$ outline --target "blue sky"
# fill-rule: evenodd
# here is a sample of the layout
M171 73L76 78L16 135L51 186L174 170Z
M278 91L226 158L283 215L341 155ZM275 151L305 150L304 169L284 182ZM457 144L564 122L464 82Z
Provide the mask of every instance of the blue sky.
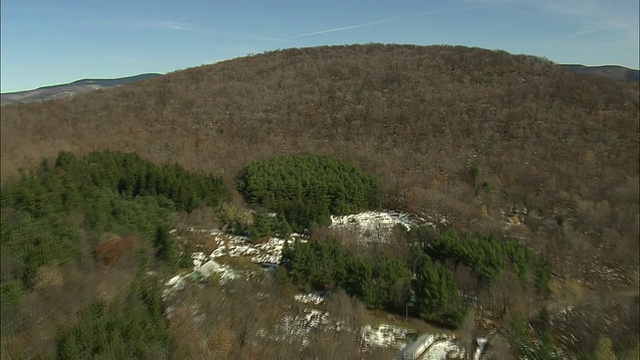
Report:
M473 46L544 57L559 63L579 63L589 65L616 64L638 69L639 65L639 2L635 0L523 0L355 1L203 0L118 0L106 1L84 0L2 0L1 5L1 92L9 92L68 82L84 78L113 78L149 72L163 73L275 49L357 43L447 44Z

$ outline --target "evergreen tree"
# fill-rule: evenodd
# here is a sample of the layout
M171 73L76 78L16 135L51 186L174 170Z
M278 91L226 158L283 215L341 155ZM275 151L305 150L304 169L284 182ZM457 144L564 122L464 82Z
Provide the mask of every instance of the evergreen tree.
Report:
M58 352L58 358L61 360L73 360L83 358L81 349L77 343L75 336L71 335L71 336L66 337L64 341L60 344Z
M414 289L417 301L416 308L420 316L426 320L439 322L445 325L455 327L459 326L464 318L464 309L461 305L459 297L459 292L450 272L437 263L432 262L429 256L424 253L416 271L416 276L412 288Z
M144 247L139 247L136 252L136 274L139 276L145 274L150 270L151 260L147 251Z
M269 236L272 232L270 219L267 213L264 208L260 208L255 214L253 223L250 229L250 237L252 241L256 241L261 238Z
M608 337L604 336L599 339L595 352L594 357L595 355L595 360L617 360L617 357L613 350L613 345L611 339Z
M243 195L247 202L263 206L273 211L283 212L287 220L293 229L300 231L305 228L310 228L312 224L323 225L328 223L330 214L339 214L359 211L374 204L370 199L377 199L379 192L379 179L361 171L354 166L338 159L325 156L309 155L294 155L275 158L251 164L246 167L237 182L237 188Z
M292 231L291 227L287 221L286 220L283 213L279 212L275 220L275 224L273 230L274 235L278 236L280 238L284 238L288 237L291 233Z
M177 267L179 258L176 242L168 232L168 230L163 226L160 225L156 227L154 240L154 244L156 251L156 258L161 261L168 265L172 269Z
M436 288L438 280L438 276L430 257L426 255L422 255L416 273L413 288L415 292L417 301L416 303L416 307L421 317L428 318L432 316L431 313L437 310L440 305L437 300Z

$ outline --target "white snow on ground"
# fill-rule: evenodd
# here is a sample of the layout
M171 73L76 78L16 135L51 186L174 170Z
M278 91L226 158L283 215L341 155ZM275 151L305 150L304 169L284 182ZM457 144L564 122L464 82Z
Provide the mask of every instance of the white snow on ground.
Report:
M314 309L305 309L302 315L285 315L278 323L273 330L260 329L255 336L262 337L268 337L277 341L284 341L291 344L295 341L301 341L303 346L307 346L309 342L308 336L311 331L317 328L322 328L326 331L340 331L342 327L342 323L338 321L334 322L329 321L329 313Z
M280 262L285 242L285 239L271 238L267 242L257 244L251 243L247 237L230 235L224 234L220 229L198 229L192 226L187 229L190 232L210 234L208 235L214 237L218 247L208 256L202 252L196 252L191 255L194 267L193 272L189 274L176 275L165 284L168 288L163 291L163 298L166 298L170 293L183 290L186 286L185 279L193 275L200 278L207 278L214 274L219 274L221 284L237 278L238 274L228 266L217 262L213 259L224 256L236 257L245 256L251 256L251 262L264 265L276 265ZM307 242L298 234L292 234L288 240L292 243L295 241Z
M425 360L446 360L449 353L457 354L460 358L461 351L456 343L451 340L448 340L440 340L435 342L428 348L420 359Z
M224 264L220 264L216 262L212 259L211 259L206 262L200 266L194 267L194 271L189 275L197 275L205 279L215 274L220 274L220 284L223 284L234 279L238 278L238 274L230 267Z
M286 240L277 238L270 238L267 242L260 244L256 244L255 247L259 252L259 254L252 257L251 261L254 263L265 264L263 263L275 264L279 264L281 259L284 246Z
M331 216L331 224L328 228L349 230L357 233L361 242L383 242L387 240L393 229L398 225L402 226L408 231L414 226L429 226L434 227L438 224L448 225L448 220L444 217L440 217L424 219L418 216L396 211L370 211L354 214L342 216Z
M185 276L181 274L180 274L173 277L167 282L164 285L168 287L167 289L163 290L162 294L162 298L165 299L171 293L184 290L186 286L186 284L185 279L184 281Z
M292 234L287 240L278 238L270 238L267 242L254 244L249 241L249 238L241 236L225 235L218 233L214 235L218 246L209 257L214 258L221 257L226 255L231 257L250 256L253 263L262 264L277 264L280 262L285 241L289 241L290 245L297 239L302 242L308 241L301 238L301 235L296 234Z
M412 226L435 226L439 224L448 225L448 218L438 216L434 217L428 216L426 220L418 216L396 211L368 211L360 213L342 216L331 216L331 223L330 228L339 230L344 229L357 233L359 241L366 242L382 242L387 240L395 226L400 225L409 231ZM295 240L303 242L307 241L303 235L292 233L287 240L278 238L270 238L267 242L257 244L251 243L248 237L225 234L221 229L199 229L192 226L186 229L190 232L207 234L216 240L217 248L210 254L210 258L216 258L224 256L236 257L245 256L251 256L251 261L258 264L277 264L281 261L282 250L286 240L292 244Z
M182 279L182 275L177 275L173 277L170 280L165 283L165 286L174 286L179 283L183 281Z
M295 300L305 304L307 304L311 303L315 305L319 305L320 303L324 302L324 295L321 295L323 294L316 292L312 292L314 293L304 294L298 294L294 296Z
M195 268L199 267L204 263L206 259L206 255L202 252L196 252L191 255L192 261L193 259L193 264Z
M191 255L193 261L194 267L192 272L188 274L179 274L173 277L164 284L167 288L162 292L162 298L165 299L172 293L184 290L187 285L187 280L192 277L205 279L215 274L220 274L220 284L236 279L239 275L227 265L216 263L213 258L207 257L203 252L196 252Z
M164 301L171 293L184 290L186 288L185 275L181 274L178 274L165 283L164 285L169 288L163 290L161 296Z
M362 342L367 348L376 347L393 348L399 350L403 349L408 343L407 336L416 332L404 327L382 323L375 327L368 325L363 326L358 332L351 329L345 328L343 321L328 318L330 313L319 310L306 308L300 315L284 315L272 329L261 329L257 331L256 338L266 338L291 344L297 342L306 347L309 343L309 334L316 329L327 332L347 331L355 336L359 334ZM458 346L458 342L452 334L436 334L434 343L426 349L419 359L426 360L446 360L448 355L461 359L465 359L465 351ZM479 360L479 356L486 343L486 339L477 339L480 347L472 359Z
M476 351L474 355L474 360L479 360L481 355L485 348L487 344L488 340L484 338L477 338L476 341L477 346Z
M331 224L328 228L351 230L359 235L359 240L363 242L382 242L386 240L395 226L399 225L403 226L406 230L410 230L411 226L419 225L422 219L412 219L409 214L389 211L369 211L360 213L342 216L331 216Z
M190 226L187 231L207 234L215 239L217 247L208 257L205 253L197 252L192 254L194 269L192 273L176 275L164 284L168 287L163 293L163 298L175 291L179 291L187 287L187 281L196 278L206 278L214 274L220 274L221 284L239 277L235 271L226 265L219 264L215 259L223 256L236 257L251 257L252 262L263 265L276 265L280 262L285 239L271 238L264 243L252 244L247 237L230 235L218 229L198 229ZM320 310L307 308L301 314L284 316L272 329L261 329L257 332L256 337L266 337L291 344L295 341L300 341L304 347L309 343L309 333L314 329L325 331L346 331L360 337L366 347L385 347L401 349L408 343L407 335L413 332L406 328L383 323L375 327L367 325L359 329L345 328L345 322L339 319L329 320L329 313ZM395 226L400 225L409 231L412 226L435 226L439 224L448 225L448 219L442 217L425 219L408 214L394 211L372 211L352 215L331 217L332 223L329 228L338 229L346 229L357 233L360 241L366 242L377 241L385 241ZM463 355L452 336L442 334L436 336L439 340L423 354L423 359L445 359L448 352L455 351ZM325 300L321 293L297 294L294 299L305 304L319 305ZM292 245L294 241L306 242L305 236L293 233L288 240Z
M382 323L376 329L369 325L366 325L362 328L361 333L362 340L365 345L373 347L387 347L401 349L405 347L407 343L406 337L410 332L410 330L403 327Z
M362 341L366 346L373 347L388 347L398 349L402 349L406 344L406 336L411 332L408 329L387 324L380 324L377 328L373 328L369 325L364 326L359 332L345 327L344 321L338 320L329 320L329 313L320 310L307 308L303 310L303 313L298 315L284 315L272 330L260 329L256 334L257 337L266 337L278 341L284 341L291 344L295 341L300 341L302 346L306 346L310 343L308 338L311 331L318 329L327 332L333 332L346 331L351 333L355 336L360 335Z
M417 358L421 360L445 360L449 358L456 359L467 359L465 349L459 347L459 344L454 335L441 333L434 335L434 342ZM477 345L477 349L473 357L474 360L479 360L482 353L487 342L486 338L476 338Z

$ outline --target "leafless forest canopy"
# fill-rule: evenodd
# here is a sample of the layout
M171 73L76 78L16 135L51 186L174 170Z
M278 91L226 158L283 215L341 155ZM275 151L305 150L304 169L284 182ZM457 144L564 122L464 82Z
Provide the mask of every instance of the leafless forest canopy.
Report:
M44 157L54 157L60 149L82 153L104 148L136 152L144 157L160 163L176 161L190 170L213 172L231 180L248 162L278 154L302 152L326 153L343 157L381 176L389 196L388 203L412 210L450 213L463 222L485 205L490 211L508 206L525 206L543 217L566 216L573 232L596 242L604 240L636 247L638 231L639 114L638 89L635 85L571 73L544 59L473 48L444 46L362 45L283 50L194 68L117 89L94 92L66 100L2 108L2 179L16 175L19 168L29 169ZM491 195L477 198L468 169L472 163L478 166L480 177L492 187Z
M545 59L474 48L443 46L368 45L281 50L188 69L131 85L79 95L69 99L1 108L2 181L9 179L64 150L82 154L99 148L133 152L160 164L176 162L190 170L222 176L230 185L247 163L277 155L305 152L334 155L352 162L381 178L385 206L415 213L448 215L456 228L484 232L507 231L537 251L550 255L554 276L589 283L593 289L607 292L637 283L639 218L639 86L571 72ZM626 281L607 282L588 271L596 266L606 266L620 272ZM528 214L522 225L503 230L511 209Z

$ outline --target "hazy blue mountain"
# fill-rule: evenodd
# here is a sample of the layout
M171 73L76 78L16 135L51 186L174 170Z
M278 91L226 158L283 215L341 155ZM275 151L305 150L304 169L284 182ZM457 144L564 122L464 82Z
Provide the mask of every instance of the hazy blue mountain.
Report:
M84 79L65 84L41 87L36 89L9 93L4 93L0 95L1 105L26 103L37 101L42 101L69 97L95 90L109 88L161 76L161 74L153 73L147 73L133 76L111 79Z
M563 67L572 71L607 77L616 80L622 80L636 82L640 82L640 71L620 66L615 65L593 66L588 66L577 64L564 64Z

